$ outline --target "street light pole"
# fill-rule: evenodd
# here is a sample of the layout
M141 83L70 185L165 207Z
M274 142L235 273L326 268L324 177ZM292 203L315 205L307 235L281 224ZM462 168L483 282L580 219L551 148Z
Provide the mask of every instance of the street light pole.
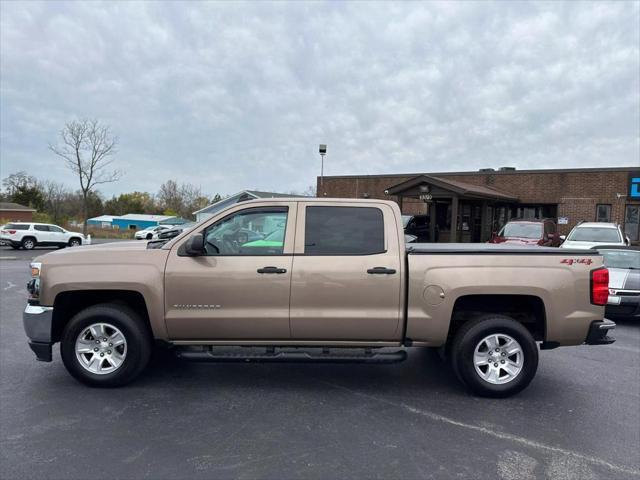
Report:
M320 189L320 195L317 196L323 197L324 195L324 184L323 186L324 180L323 170L324 162L324 158L326 154L327 150L327 145L325 144L320 144L319 147L319 151L321 158L321 168Z

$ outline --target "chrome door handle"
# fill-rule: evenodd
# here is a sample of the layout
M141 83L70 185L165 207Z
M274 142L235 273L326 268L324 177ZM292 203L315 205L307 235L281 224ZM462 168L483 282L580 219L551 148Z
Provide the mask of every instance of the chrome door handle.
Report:
M283 268L280 268L272 266L269 266L257 269L257 273L264 274L283 274L287 272L287 270Z
M395 274L396 270L395 269L391 269L384 267L373 267L375 268L368 269L367 272L369 274Z

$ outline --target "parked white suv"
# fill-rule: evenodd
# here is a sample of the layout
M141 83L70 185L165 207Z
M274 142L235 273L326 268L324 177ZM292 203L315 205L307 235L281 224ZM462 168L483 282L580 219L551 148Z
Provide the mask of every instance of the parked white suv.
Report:
M620 246L630 245L630 240L623 232L620 226L614 223L596 222L585 222L574 227L559 248L589 249L599 245L622 245Z
M59 247L74 246L79 246L83 244L88 244L91 242L81 233L67 231L63 228L56 225L37 223L16 223L5 224L0 231L0 240L15 249L23 248L27 250L31 250L37 246L55 246Z
M154 238L157 239L160 232L170 229L172 226L159 225L155 226L148 227L142 230L137 231L135 234L135 239L141 240L144 239L150 240Z

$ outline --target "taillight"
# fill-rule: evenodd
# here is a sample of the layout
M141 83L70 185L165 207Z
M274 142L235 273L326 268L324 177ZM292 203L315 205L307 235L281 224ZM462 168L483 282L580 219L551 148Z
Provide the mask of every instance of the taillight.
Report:
M606 305L608 300L609 292L609 272L605 267L591 271L591 303L595 305Z
M16 230L10 230L6 231L3 231L3 233L5 233L12 234L12 235L16 233Z

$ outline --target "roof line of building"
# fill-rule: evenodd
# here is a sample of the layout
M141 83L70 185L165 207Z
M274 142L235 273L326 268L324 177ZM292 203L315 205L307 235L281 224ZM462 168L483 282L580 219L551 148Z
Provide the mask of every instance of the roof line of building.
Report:
M434 172L404 173L377 174L349 175L325 175L324 179L333 178L373 178L396 177L408 177L424 175L437 176L460 175L497 175L524 174L570 173L610 172L615 172L636 171L640 170L638 167L628 166L630 167L602 167L555 169L504 170L482 171L478 170L470 171Z

